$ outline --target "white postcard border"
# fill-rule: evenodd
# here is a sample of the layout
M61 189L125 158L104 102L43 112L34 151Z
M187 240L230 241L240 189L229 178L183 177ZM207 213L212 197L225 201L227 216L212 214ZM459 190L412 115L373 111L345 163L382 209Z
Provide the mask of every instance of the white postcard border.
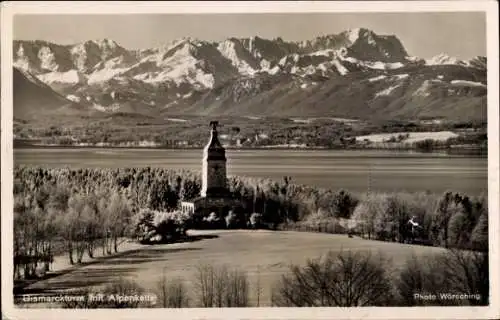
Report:
M405 318L420 319L428 318L437 319L456 318L454 319L491 318L499 317L499 243L499 143L498 52L498 4L494 1L347 1L340 2L296 1L270 2L133 2L23 2L3 2L1 9L1 67L2 72L1 85L1 171L1 189L2 279L2 316L8 319L46 319L55 317L70 318L98 318L143 319L170 318L181 319L206 318L227 319L241 318L264 319L327 319L337 318L356 319L360 318L401 319ZM19 309L14 307L12 291L13 286L12 267L13 219L12 215L13 195L12 169L13 169L12 112L12 23L14 14L133 14L156 13L260 13L347 12L416 12L442 12L479 11L487 13L488 145L488 179L491 303L489 307L411 307L399 308L393 307L367 308L253 308L201 309L195 308L174 310L169 309L87 310L37 309Z

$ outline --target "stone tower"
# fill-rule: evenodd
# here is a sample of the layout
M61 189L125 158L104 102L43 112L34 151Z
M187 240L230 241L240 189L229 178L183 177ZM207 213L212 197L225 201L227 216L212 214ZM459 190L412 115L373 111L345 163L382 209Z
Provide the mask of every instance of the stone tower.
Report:
M201 196L210 198L211 197L226 197L228 194L227 182L225 149L221 144L218 138L217 125L218 127L218 121L210 121L211 131L210 140L203 150L202 169L202 185Z

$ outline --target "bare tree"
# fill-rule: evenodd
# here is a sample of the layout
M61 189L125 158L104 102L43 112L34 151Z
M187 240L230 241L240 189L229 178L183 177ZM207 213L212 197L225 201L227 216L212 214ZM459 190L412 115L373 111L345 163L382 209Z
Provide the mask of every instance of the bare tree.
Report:
M124 235L125 232L130 221L131 213L130 207L127 200L116 190L113 191L110 199L105 211L107 216L107 228L105 237L107 245L107 253L111 254L114 249L114 253L118 252L118 238Z
M443 268L439 253L425 258L419 257L414 255L407 260L396 282L396 287L399 294L399 303L405 306L414 306L434 304L434 305L440 305L444 302L440 300L431 301L419 298L419 295L429 295L436 296L444 292L448 292L450 287L449 283L449 279L444 276Z
M196 293L198 297L199 302L202 307L213 307L215 300L214 286L215 284L215 274L213 266L206 264L201 265L197 266L196 279L195 278Z
M489 300L489 256L488 251L481 252L479 251L469 251L454 249L450 249L440 260L442 264L444 275L448 280L450 284L450 289L456 292L473 294L469 300L470 305L487 305ZM475 295L480 295L478 300Z
M63 232L63 236L66 240L67 247L70 263L72 264L74 263L73 254L76 248L77 262L80 263L81 261L80 251L83 255L84 248L81 243L83 240L84 227L81 219L81 215L84 206L84 202L80 194L75 194L69 199L68 204L68 209L64 217Z
M158 297L161 304L158 306L165 308L182 308L189 307L189 302L188 291L185 285L183 280L180 278L175 278L169 281L163 273L160 279L157 284Z
M487 305L489 300L489 279L488 252L470 251L451 249L444 253L436 255L418 258L414 256L407 261L405 268L401 271L399 279L396 286L399 294L401 303L408 306L425 305ZM467 299L441 299L425 300L416 298L414 294L425 294L439 296L444 293L455 294L468 294Z
M102 254L103 256L107 254L108 252L108 248L109 226L108 226L110 222L109 220L107 208L108 203L108 199L105 197L101 197L98 204L98 209L99 213L98 222L100 226L100 230L99 228L100 233L102 248Z
M220 307L218 308L224 307L225 303L225 298L227 294L230 281L228 266L224 265L214 270L215 274L214 289L215 307Z
M168 307L168 288L167 279L165 273L165 269L164 269L162 274L159 280L158 279L157 287L158 299L161 304L160 306L164 308Z
M354 253L350 251L344 252L342 251L336 254L329 252L324 259L309 260L305 266L292 265L289 275L283 275L281 279L273 289L272 296L272 305L279 306L312 307L329 306L342 306L346 307L361 306L380 306L387 305L393 300L392 285L387 272L389 264L381 255L375 257L369 252L358 252Z
M230 271L229 280L225 297L226 302L225 307L249 307L249 285L248 278L246 273L237 269Z
M237 269L231 269L225 265L215 267L208 264L204 264L197 267L197 271L195 281L196 292L199 302L202 307L247 307L249 304L249 285L248 278L246 273Z
M261 281L260 274L260 265L258 265L257 268L257 276L256 285L255 287L257 300L256 305L258 307L260 307L260 297L262 293Z
M488 212L486 209L480 216L477 223L472 232L471 237L471 247L478 251L488 252Z
M182 279L178 278L171 281L168 287L169 298L168 303L169 301L169 307L174 308L184 308L189 307L189 302L188 291Z

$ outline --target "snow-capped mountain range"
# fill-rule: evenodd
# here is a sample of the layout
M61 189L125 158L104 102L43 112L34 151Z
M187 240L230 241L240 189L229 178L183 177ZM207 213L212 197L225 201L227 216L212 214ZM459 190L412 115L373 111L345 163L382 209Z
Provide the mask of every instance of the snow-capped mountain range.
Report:
M486 92L486 57L477 57L469 61L464 61L442 54L427 60L409 55L399 39L392 35L378 35L369 29L359 28L300 42L285 41L280 38L270 40L256 37L238 39L231 38L218 42L212 42L189 38L179 39L161 47L141 50L128 50L111 39L91 40L75 45L60 45L44 41L14 41L14 66L27 76L32 76L72 102L102 111L140 112L149 114L165 112L205 114L210 113L232 113L234 108L244 113L262 112L269 113L303 113L312 102L303 97L304 90L312 96L336 83L350 83L349 89L354 91L356 82L376 86L382 82L385 86L368 97L364 104L371 104L374 99L390 96L418 80L418 86L411 95L425 97L437 86L446 86L447 95L463 95L476 97L478 88ZM266 104L264 110L256 105L256 99ZM339 88L331 88L331 96L339 94ZM336 113L344 107L335 107L328 113ZM298 97L292 102L286 95ZM461 89L457 89L457 83L461 83Z

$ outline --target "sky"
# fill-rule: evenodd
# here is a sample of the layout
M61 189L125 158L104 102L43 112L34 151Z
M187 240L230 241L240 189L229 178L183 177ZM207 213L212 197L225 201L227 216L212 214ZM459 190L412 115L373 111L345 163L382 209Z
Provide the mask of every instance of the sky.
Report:
M432 13L428 12L384 13L263 13L241 14L142 14L126 15L122 14L108 15L14 15L14 40L44 40L61 44L73 44L85 41L107 38L114 40L126 49L140 49L156 47L182 37L189 37L212 41L217 41L232 37L246 37L257 36L270 39L280 37L284 40L308 40L320 35L340 33L345 30L362 27L370 29L379 34L397 35L410 55L427 58L443 53L462 59L469 59L478 55L486 56L486 33L485 14L480 12L448 12Z

